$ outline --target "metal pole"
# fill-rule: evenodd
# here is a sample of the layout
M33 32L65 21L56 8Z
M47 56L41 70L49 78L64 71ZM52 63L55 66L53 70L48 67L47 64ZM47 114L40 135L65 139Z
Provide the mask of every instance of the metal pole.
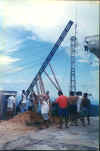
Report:
M41 94L45 94L45 90L44 86L43 81L40 75L39 76L39 80L40 84Z
M49 64L50 68L54 77L56 83L59 89L60 91L61 89L61 88L58 82L53 69L50 63Z
M59 89L54 82L50 77L46 71L44 71L44 72L48 78L57 90L59 90Z
M39 85L38 84L38 80L36 84L37 94L40 95Z

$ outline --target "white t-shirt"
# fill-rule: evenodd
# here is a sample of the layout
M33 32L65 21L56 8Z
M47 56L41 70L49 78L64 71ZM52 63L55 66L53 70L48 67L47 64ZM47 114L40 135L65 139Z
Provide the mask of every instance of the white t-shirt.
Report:
M49 112L49 101L46 101L44 100L41 105L41 114L44 114Z
M77 105L77 112L80 112L80 107L82 100L82 96L78 96Z
M13 108L13 104L15 103L15 98L12 96L11 95L8 99L8 105L7 103L8 108Z
M25 94L22 94L22 103L27 103L26 96Z

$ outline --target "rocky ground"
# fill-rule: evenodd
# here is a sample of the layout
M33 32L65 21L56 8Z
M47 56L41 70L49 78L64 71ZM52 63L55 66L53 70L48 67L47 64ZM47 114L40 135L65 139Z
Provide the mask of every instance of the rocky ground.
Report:
M40 130L35 126L34 125L28 126L24 124L16 122L7 121L3 122L0 123L0 150L43 150L99 150L99 119L94 117L92 117L91 120L91 125L85 127L79 126L70 126L67 130L63 125L63 129L58 129L56 124L50 126L49 128Z

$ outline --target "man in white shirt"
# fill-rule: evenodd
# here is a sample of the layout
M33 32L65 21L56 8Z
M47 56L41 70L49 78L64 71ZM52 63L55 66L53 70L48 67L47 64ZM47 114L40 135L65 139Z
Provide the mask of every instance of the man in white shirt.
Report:
M49 125L49 114L48 116L49 111L49 107L50 103L49 100L48 100L46 95L42 95L44 96L41 96L40 100L41 106L41 112L44 122L44 124L48 129Z
M27 105L26 107L27 103L27 102L25 90L22 90L22 100L21 102L23 110L24 113L27 109L26 110Z
M78 95L77 104L77 119L80 118L80 113L81 107L82 97L83 99L82 94L82 93L83 92L80 91L76 92L77 97Z
M77 111L79 114L80 110L80 106L82 101L82 92L78 91L80 92L76 92L77 97L78 95L77 106Z
M13 116L13 112L14 114L16 104L16 100L14 96L9 96L8 99L7 108L8 114L8 118L14 117Z

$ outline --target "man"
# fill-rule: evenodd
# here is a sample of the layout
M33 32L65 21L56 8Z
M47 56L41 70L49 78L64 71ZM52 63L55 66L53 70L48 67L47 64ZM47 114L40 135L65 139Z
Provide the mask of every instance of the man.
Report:
M80 110L80 106L82 101L82 92L78 91L79 92L76 92L77 97L78 95L77 104L77 111L79 114Z
M59 128L62 128L63 122L63 116L65 120L65 125L67 129L68 127L68 118L67 120L68 113L67 109L68 105L68 101L67 97L63 95L62 91L58 91L58 96L60 96L56 99L55 103L57 103L59 108L58 111L58 112L60 119L60 123Z
M35 94L34 90L32 93L32 97L33 101L34 109L33 111L37 113L39 113L39 109L40 101L40 96Z
M53 125L56 121L56 117L60 116L58 114L58 104L56 103L54 103L54 100L51 105L51 113L52 119L51 117L52 121L52 123Z
M74 123L77 127L77 101L78 97L74 95L76 94L72 91L71 90L70 95L68 98L68 102L69 106L68 107L69 115L69 119L71 123L72 127Z
M16 114L22 113L21 112L21 100L17 105L16 110Z
M82 99L82 93L83 92L79 91L77 93L76 91L77 98L78 96L77 101L77 120L79 118L81 121L80 116L81 105Z
M8 99L7 109L8 115L8 119L12 118L13 116L14 110L16 105L15 104L15 97L13 96L9 96Z
M22 112L25 112L26 110L26 104L27 102L25 90L22 90L22 96L21 94L22 99L21 100L22 108Z
M50 92L47 90L45 95L45 99L49 102L49 113L48 113L51 118L52 115L51 113L52 109L52 104L50 98L50 94L49 96ZM51 123L50 119L49 122Z
M84 47L85 51L89 52L87 51L89 51L88 46L88 41L85 41L84 43Z
M32 92L29 97L29 106L28 110L31 111L33 111L33 97Z
M41 108L41 112L44 122L43 123L46 127L47 129L49 126L49 113L48 115L50 107L49 106L49 102L50 104L49 100L48 100L46 95L42 95L40 98Z
M14 94L13 99L13 114L16 115L16 96Z
M49 91L46 91L45 98L45 99L50 101Z
M88 94L86 93L84 93L81 104L81 114L83 118L82 119L82 123L84 127L85 125L85 117L87 117L88 125L90 125L90 107L91 103L89 99L88 98Z

